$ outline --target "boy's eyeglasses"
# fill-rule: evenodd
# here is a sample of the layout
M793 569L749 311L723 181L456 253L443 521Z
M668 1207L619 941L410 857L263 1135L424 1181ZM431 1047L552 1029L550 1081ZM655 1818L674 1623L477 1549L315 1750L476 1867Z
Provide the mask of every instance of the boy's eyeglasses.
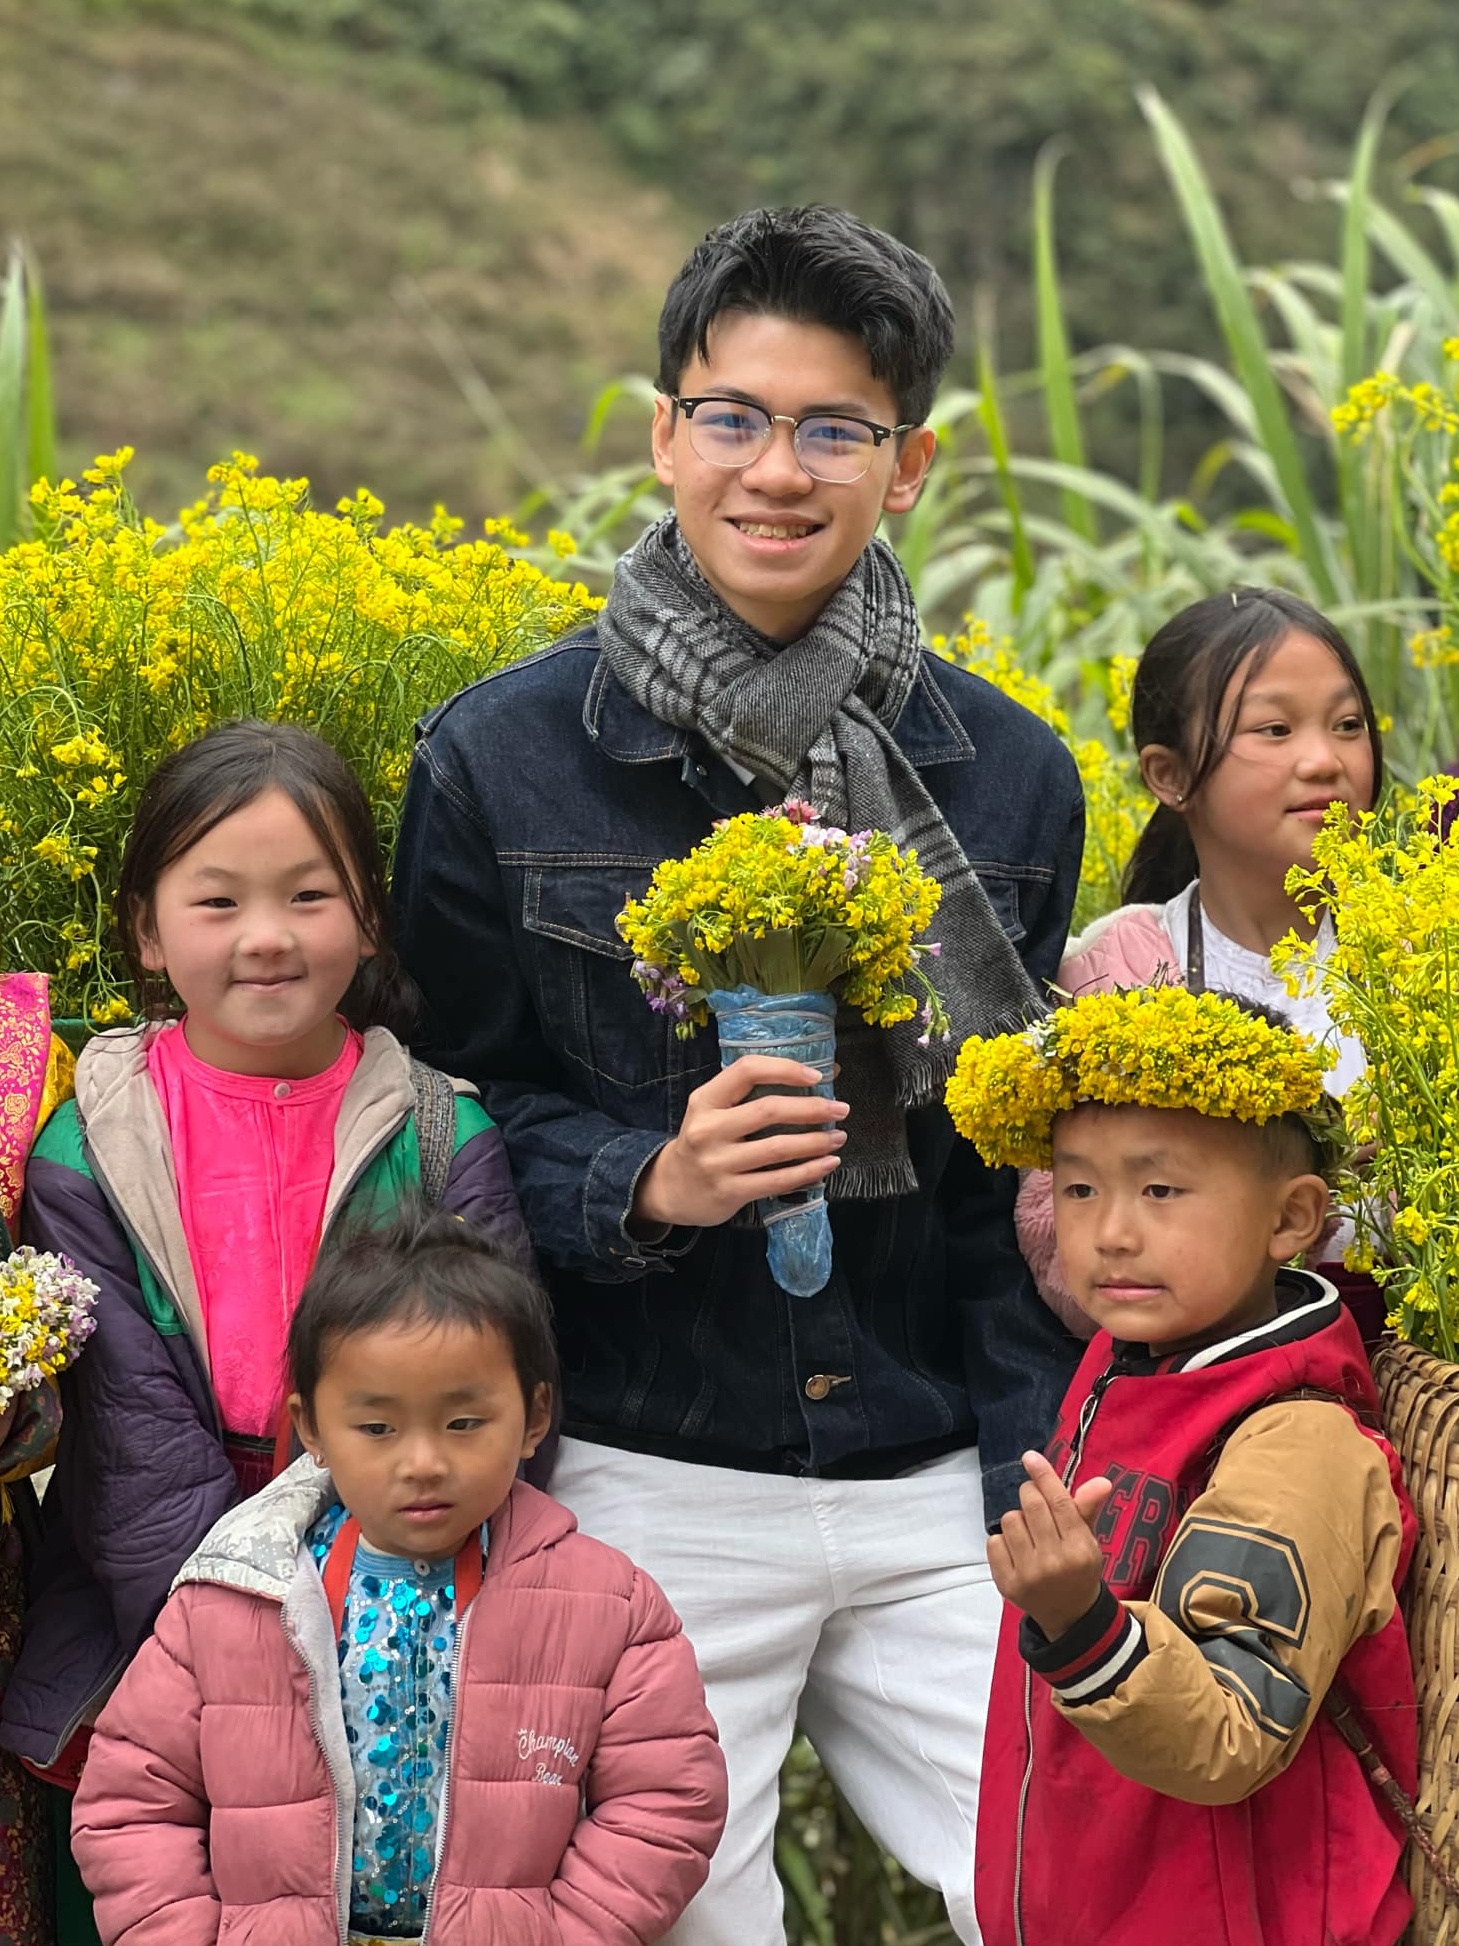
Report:
M915 428L912 423L889 427L851 415L813 414L796 419L739 400L710 396L687 398L667 393L669 400L685 415L691 447L702 461L720 467L739 470L754 462L768 446L776 422L791 425L793 445L801 465L811 477L829 483L854 483L868 472L875 454L885 441Z

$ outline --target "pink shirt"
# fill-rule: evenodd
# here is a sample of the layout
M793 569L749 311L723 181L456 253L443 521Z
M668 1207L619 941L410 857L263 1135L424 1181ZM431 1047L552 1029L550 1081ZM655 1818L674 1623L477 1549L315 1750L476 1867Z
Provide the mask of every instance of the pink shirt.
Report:
M321 1074L294 1082L237 1074L206 1065L190 1050L180 1025L156 1034L147 1051L148 1066L170 1134L182 1222L199 1291L214 1385L224 1426L230 1432L260 1437L273 1435L283 1390L284 1350L291 1313L313 1264L335 1155L334 1135L342 1098L361 1055L362 1038L351 1031L337 1060Z

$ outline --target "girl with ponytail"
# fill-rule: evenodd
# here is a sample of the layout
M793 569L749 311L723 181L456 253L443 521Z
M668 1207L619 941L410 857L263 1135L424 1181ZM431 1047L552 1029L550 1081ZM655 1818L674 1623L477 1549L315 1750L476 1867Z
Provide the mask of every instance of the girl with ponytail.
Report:
M1330 804L1341 801L1355 814L1371 808L1382 783L1381 741L1372 702L1356 655L1340 631L1308 603L1284 591L1246 587L1193 602L1162 627L1146 646L1132 687L1131 720L1142 776L1158 803L1126 869L1125 904L1069 943L1056 985L1069 995L1162 983L1218 988L1281 1010L1310 1038L1333 1046L1339 1058L1327 1078L1330 1091L1340 1096L1365 1066L1361 1045L1334 1029L1320 993L1293 1000L1269 965L1270 950L1290 929L1311 938L1312 929L1284 887L1291 866L1311 864L1313 838ZM1020 1242L1046 1301L1084 1336L1090 1329L1065 1289L1054 1245L1050 1178L1032 1171L1017 1204ZM1331 949L1331 921L1325 915L1316 935L1319 961ZM1341 1231L1325 1246L1336 1260L1343 1239ZM1324 1273L1341 1280L1341 1263L1323 1262Z

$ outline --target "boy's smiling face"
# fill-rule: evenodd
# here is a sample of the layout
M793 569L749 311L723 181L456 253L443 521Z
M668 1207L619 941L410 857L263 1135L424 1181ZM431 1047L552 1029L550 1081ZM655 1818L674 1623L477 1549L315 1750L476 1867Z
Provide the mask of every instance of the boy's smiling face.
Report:
M658 479L672 489L679 526L708 583L737 614L767 636L787 642L805 633L867 546L883 512L905 512L916 502L936 441L925 426L879 445L867 474L853 483L815 480L799 462L788 425L776 424L764 450L744 469L714 466L694 453L685 416L660 396L653 426L653 456ZM903 418L891 390L874 376L859 340L839 330L778 316L729 311L718 317L708 333L709 357L692 356L679 375L678 394L690 398L727 394L793 420L815 412L840 412L892 427Z
M1070 1290L1084 1311L1115 1337L1171 1353L1191 1351L1274 1317L1276 1270L1318 1241L1327 1213L1330 1193L1320 1176L1285 1165L1256 1128L1186 1110L1082 1105L1056 1118L1053 1142L1054 1211L1060 1260Z

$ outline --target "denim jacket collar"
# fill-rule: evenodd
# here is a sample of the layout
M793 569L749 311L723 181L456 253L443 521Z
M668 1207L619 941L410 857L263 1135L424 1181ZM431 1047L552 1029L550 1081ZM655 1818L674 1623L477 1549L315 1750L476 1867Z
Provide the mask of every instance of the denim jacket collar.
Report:
M583 722L589 739L609 758L626 763L646 763L684 758L691 750L691 733L659 721L627 694L600 656L590 680L583 706ZM929 656L923 655L915 682L894 728L895 739L906 756L918 768L973 759L976 753L971 739L935 680Z

